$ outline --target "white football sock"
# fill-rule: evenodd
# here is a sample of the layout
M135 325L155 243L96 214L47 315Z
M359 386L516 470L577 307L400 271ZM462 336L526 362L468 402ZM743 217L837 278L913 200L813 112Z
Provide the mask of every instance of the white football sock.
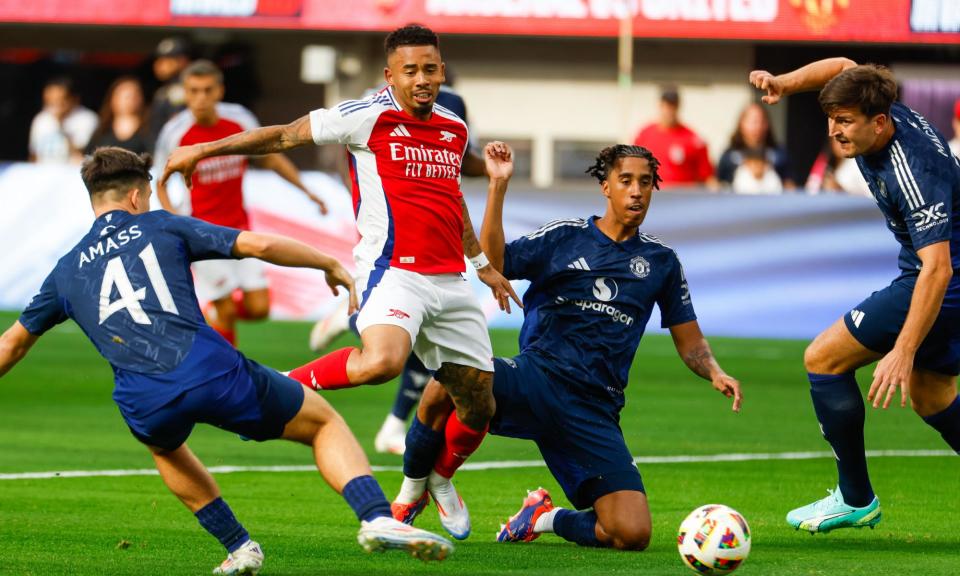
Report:
M426 489L427 482L427 478L414 479L404 476L399 493L394 502L402 504L410 504L414 502L422 496Z
M534 533L553 533L554 531L553 525L555 514L563 508L556 507L540 516L537 520L534 526Z

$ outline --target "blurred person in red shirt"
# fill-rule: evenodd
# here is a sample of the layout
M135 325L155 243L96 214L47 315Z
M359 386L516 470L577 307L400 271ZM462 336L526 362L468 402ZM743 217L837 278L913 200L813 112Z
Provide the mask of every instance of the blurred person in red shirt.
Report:
M171 153L176 147L209 142L259 127L259 122L249 110L238 104L222 102L224 91L222 71L209 60L197 60L183 70L182 79L187 109L173 116L161 130L155 150L155 166L163 166ZM238 319L258 320L268 317L270 306L268 283L262 262L256 259L237 260L206 260L193 263L194 279L198 298L213 305L204 307L204 314L209 324L231 344L236 344L235 326ZM248 164L247 155L229 155L205 160L199 163L188 185L190 190L181 206L174 207L163 182L158 182L157 195L163 208L172 212L183 212L210 223L249 231L249 219L243 203L242 181ZM300 190L326 214L327 209L323 201L307 189L301 180L299 172L287 157L279 153L259 155L252 160L260 167L272 170Z
M661 163L659 173L663 180L661 187L672 187L705 185L712 190L716 190L718 186L708 154L706 145L698 135L679 121L679 108L680 100L677 88L673 86L666 86L661 89L658 121L645 126L637 135L634 143L650 150Z

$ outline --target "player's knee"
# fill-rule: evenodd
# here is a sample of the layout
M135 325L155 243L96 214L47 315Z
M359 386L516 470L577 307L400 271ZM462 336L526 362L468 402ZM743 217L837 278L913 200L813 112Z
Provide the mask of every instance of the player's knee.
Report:
M225 327L231 327L236 323L237 317L237 313L236 308L232 300L228 297L214 302L212 310L208 310L206 317L209 324Z
M956 396L955 390L944 390L916 387L910 387L910 400L912 409L921 417L925 418L941 412L951 405Z
M401 373L405 359L401 359L389 354L368 354L368 351L364 351L363 366L363 378L364 382L373 384L386 382L396 377Z
M613 531L608 533L611 538L610 542L612 547L619 550L632 551L644 551L649 545L651 537L651 531L650 527L636 523L630 524L618 525Z
M804 353L804 365L807 372L817 374L835 374L838 367L831 357L828 347L824 346L819 339L816 339L808 345Z
M268 317L270 310L269 300L265 302L257 302L249 304L250 305L245 304L247 317L251 320L260 320Z
M478 394L473 396L470 403L465 405L457 406L457 415L460 421L465 425L475 430L481 430L485 429L494 415L496 407L494 398L492 394Z

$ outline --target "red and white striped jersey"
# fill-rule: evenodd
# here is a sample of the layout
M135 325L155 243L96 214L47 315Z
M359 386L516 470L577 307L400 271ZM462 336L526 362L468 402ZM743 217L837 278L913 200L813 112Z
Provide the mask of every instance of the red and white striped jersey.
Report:
M461 163L469 140L465 123L453 113L435 104L430 120L419 120L402 110L388 87L361 100L346 101L333 108L313 110L310 117L313 140L318 144L340 143L346 145L349 155L355 213L361 239L354 251L358 274L394 267L425 274L457 273L464 272L462 195L460 189Z
M190 192L190 215L214 224L242 229L249 229L249 219L243 205L242 180L248 162L246 156L234 155L207 158L199 162L192 178L192 188ZM251 112L241 105L228 103L217 103L216 110L219 118L215 124L208 126L198 124L190 110L183 110L169 120L160 132L155 151L155 165L162 168L171 152L177 147L214 141L241 132L259 127L259 123Z

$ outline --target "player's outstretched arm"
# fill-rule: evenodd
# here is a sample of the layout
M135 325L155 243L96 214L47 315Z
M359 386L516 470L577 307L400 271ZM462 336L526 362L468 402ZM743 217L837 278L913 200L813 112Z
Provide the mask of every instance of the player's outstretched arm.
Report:
M359 307L352 275L346 270L338 260L302 242L281 236L244 231L239 234L233 248L233 255L238 258L252 257L281 266L312 268L321 270L325 272L326 281L334 295L339 295L338 285L344 287L349 291L350 314L356 312Z
M180 171L189 188L192 179L192 175L199 161L208 157L228 155L260 155L281 152L302 146L313 141L309 115L306 115L287 125L267 126L239 133L216 141L177 148L170 154L159 182L165 184L170 175Z
M491 288L493 295L497 301L500 309L511 313L511 299L522 309L522 302L510 283L495 266L491 264L487 256L482 250L479 242L476 236L465 200L461 198L463 221L463 229L462 244L464 253L471 261L475 267L479 279ZM495 176L491 174L491 179Z
M733 410L739 412L741 407L742 397L739 381L725 373L716 360L708 343L702 333L696 320L669 327L676 348L681 358L691 371L705 379L710 381L715 389L729 398L733 398Z
M749 82L756 88L766 92L766 95L761 98L764 103L771 104L776 104L781 98L795 93L820 89L831 79L845 70L857 66L856 62L844 57L837 57L816 61L786 74L774 75L764 70L753 70L749 76Z
M514 169L512 151L509 146L504 143L495 141L488 144L484 147L485 169L489 177L487 202L481 229L480 243L491 264L497 271L502 272L504 255L505 239L503 228L503 204L509 181Z
M0 377L3 376L25 356L39 337L30 333L18 320L11 327L0 336Z
M328 214L328 209L324 201L318 196L310 191L304 184L301 179L299 171L290 159L281 153L276 153L263 156L258 159L258 164L262 167L273 171L282 178L301 190L319 209L322 215Z

